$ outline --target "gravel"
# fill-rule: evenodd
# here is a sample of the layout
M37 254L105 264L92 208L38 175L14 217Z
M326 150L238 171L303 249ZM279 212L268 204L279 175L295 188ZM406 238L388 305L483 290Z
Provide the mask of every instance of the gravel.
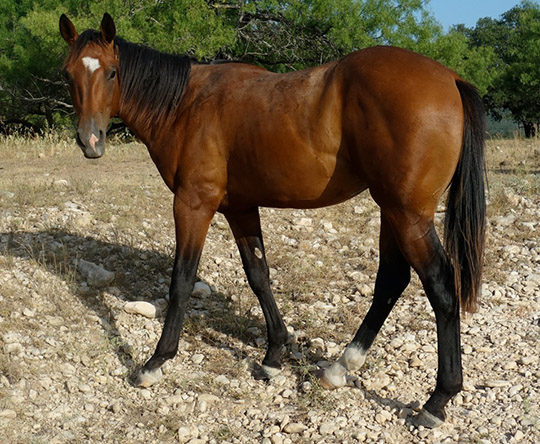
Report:
M140 390L131 386L131 373L150 356L159 338L165 310L174 243L169 198L156 175L141 184L141 193L127 203L142 210L133 224L121 199L103 198L104 189L95 184L81 193L76 179L56 173L45 179L63 193L31 205L17 203L19 189L0 184L0 236L0 442L68 443L89 442L263 443L268 444L315 443L540 443L540 197L507 192L514 204L490 218L485 280L479 312L462 318L464 389L447 407L448 421L436 430L415 429L409 420L426 400L435 383L437 354L433 315L416 277L396 306L369 353L364 368L349 377L347 387L331 392L322 391L310 373L335 361L354 334L369 305L377 264L378 212L367 195L331 209L308 211L262 209L262 221L273 286L291 336L283 373L269 382L255 380L251 372L265 353L264 319L255 297L250 293L232 237L222 216L217 216L212 224L199 271L199 284L191 301L177 357L164 365L164 380L155 387ZM77 269L84 260L115 276L99 284ZM118 165L99 182L120 175Z

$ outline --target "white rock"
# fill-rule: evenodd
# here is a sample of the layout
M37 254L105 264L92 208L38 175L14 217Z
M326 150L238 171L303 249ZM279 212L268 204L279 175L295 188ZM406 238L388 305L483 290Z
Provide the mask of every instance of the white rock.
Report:
M62 187L67 187L69 186L69 182L65 179L59 179L55 181L54 180L54 185Z
M196 364L200 364L204 359L204 355L202 354L194 354L191 358L192 362Z
M216 377L215 382L219 384L226 385L230 384L230 380L224 375L218 375L220 376Z
M13 410L9 409L3 409L5 410L0 410L0 419L14 419L17 417L17 413Z
M313 220L311 218L307 218L303 217L305 218L300 218L295 224L296 226L305 227L311 227L312 225Z
M472 353L473 349L469 344L465 344L464 346L463 344L463 353L467 355Z
M324 344L324 340L321 338L315 338L310 341L310 347L312 348L316 348L324 351L325 347Z
M417 355L414 355L410 358L409 363L410 367L416 368L421 367L425 364L419 359Z
M196 297L203 298L207 297L211 295L211 289L208 284L205 283L201 281L195 283L193 290L191 294L192 296Z
M5 353L18 355L22 353L23 351L23 346L19 343L14 342L16 343L12 343L6 344L4 345L4 349Z
M517 368L517 363L514 361L510 361L506 363L505 363L503 367L504 370L513 370Z
M403 344L403 340L399 338L394 338L390 343L390 347L396 349L400 348Z
M337 429L337 424L331 421L327 421L329 422L323 422L319 427L319 431L321 435L326 435L333 434Z
M207 394L203 393L198 396L198 400L201 402L206 402L207 404L211 404L216 402L219 401L219 397L216 396L211 394Z
M79 258L77 266L78 271L85 277L89 285L96 288L100 288L104 287L109 284L114 280L115 274L107 270L102 267L91 262L80 259Z
M491 388L500 388L507 387L511 385L509 381L499 380L486 380L484 383L485 386Z
M15 196L16 195L12 192L7 191L4 191L0 192L0 197L4 197L8 199L13 199Z
M177 404L182 404L184 401L182 394L174 394L164 399L164 401L167 406L171 406Z
M514 442L518 443L522 442L525 437L525 434L520 430L518 430L515 434L513 438L514 440Z
M520 358L518 362L522 365L528 366L529 365L533 364L538 358L534 356L524 356Z
M133 301L131 302L127 302L124 306L124 311L131 314L138 314L144 316L148 318L155 318L157 314L156 308L153 304L143 301Z
M282 444L284 443L284 439L282 435L279 432L271 437L271 443L274 444Z
M27 317L31 318L35 316L35 311L32 310L27 307L23 309L23 315Z
M310 392L313 388L312 382L306 381L302 383L301 387L303 392L306 393Z
M287 433L291 434L296 433L301 433L308 428L304 424L292 422L292 423L287 424L283 429L284 432Z

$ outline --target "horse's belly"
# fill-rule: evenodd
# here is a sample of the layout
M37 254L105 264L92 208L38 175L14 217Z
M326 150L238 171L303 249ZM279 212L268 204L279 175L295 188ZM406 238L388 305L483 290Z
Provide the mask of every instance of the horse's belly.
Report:
M243 173L231 177L229 173L228 200L231 205L238 206L246 203L250 205L289 208L316 208L335 204L346 200L366 189L366 182L360 177L359 172L354 171L349 163L335 155L325 155L321 153L317 156L293 156L283 159L276 156L266 162L258 162L240 169Z

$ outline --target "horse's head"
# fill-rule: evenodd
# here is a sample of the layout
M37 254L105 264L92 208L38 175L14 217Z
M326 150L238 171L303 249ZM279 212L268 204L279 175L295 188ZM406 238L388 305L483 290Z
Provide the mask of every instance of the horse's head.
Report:
M109 14L105 13L100 26L100 31L88 30L79 35L73 24L64 14L60 17L59 26L61 35L69 45L70 51L64 64L64 71L67 79L74 108L78 117L77 142L87 158L97 158L103 156L105 145L106 131L110 117L118 114L120 99L118 77L118 60L114 43L116 31L113 20Z

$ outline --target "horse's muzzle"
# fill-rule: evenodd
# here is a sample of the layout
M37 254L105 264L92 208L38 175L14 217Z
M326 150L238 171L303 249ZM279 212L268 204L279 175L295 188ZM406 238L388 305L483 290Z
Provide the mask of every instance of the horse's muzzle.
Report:
M96 130L94 131L89 131L86 135L82 135L81 131L77 131L76 141L79 146L82 150L85 157L88 158L93 159L101 157L104 153L105 147L105 142L106 136L103 130Z

